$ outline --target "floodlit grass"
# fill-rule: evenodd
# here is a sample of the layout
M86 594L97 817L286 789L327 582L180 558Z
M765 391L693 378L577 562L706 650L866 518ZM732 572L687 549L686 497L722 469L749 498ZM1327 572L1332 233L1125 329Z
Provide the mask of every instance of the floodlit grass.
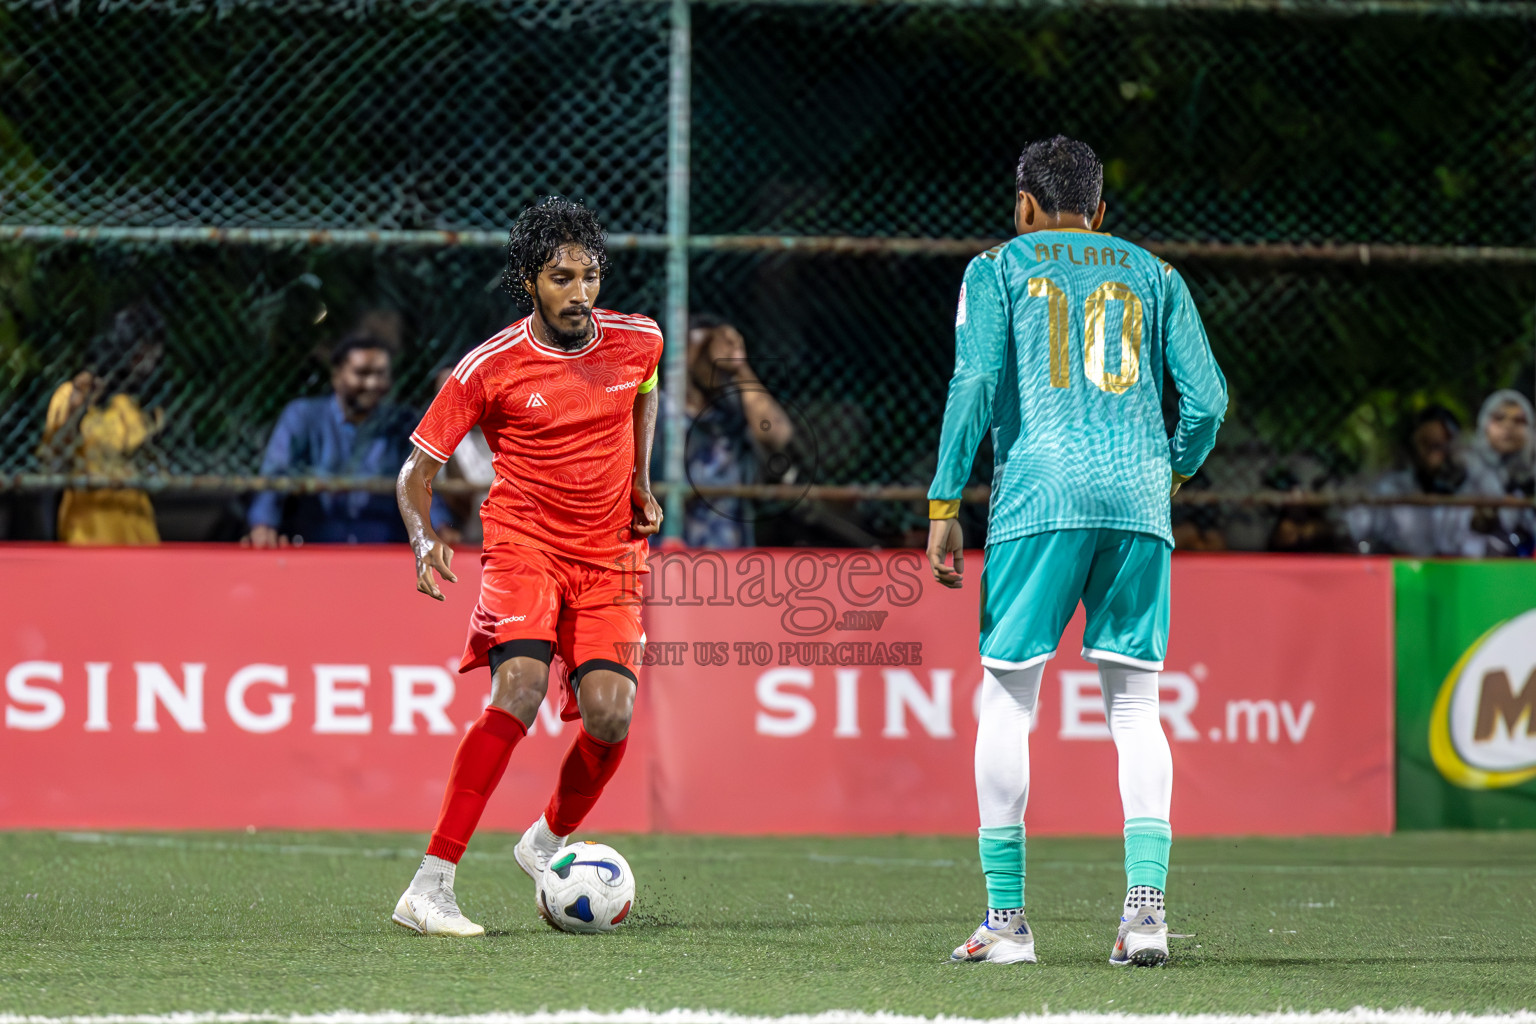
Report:
M1175 960L1164 969L1111 968L1107 961L1124 882L1116 840L1030 839L1027 900L1042 962L1036 966L949 965L945 960L978 921L984 896L973 842L959 838L799 838L605 837L627 855L640 879L636 911L618 933L592 938L554 933L534 915L532 887L510 856L515 835L481 835L459 870L460 905L490 933L481 940L423 939L388 918L418 859L424 837L376 833L192 834L0 833L0 1013L59 1014L229 1010L288 1012L345 1009L451 1013L572 1008L707 1008L759 1014L845 1009L978 1016L1081 1009L1135 1013L1421 1007L1436 1010L1498 1011L1536 1007L1530 952L1536 939L1536 834L1415 834L1363 839L1175 841L1169 907Z

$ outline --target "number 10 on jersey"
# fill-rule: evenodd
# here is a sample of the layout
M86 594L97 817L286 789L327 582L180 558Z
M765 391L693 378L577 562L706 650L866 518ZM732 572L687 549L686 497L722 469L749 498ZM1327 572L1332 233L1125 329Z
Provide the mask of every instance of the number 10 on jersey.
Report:
M1083 362L1085 375L1093 385L1108 393L1121 394L1136 383L1139 378L1143 315L1143 304L1128 285L1110 280L1101 284L1089 295L1084 304ZM1065 291L1050 277L1035 277L1028 280L1029 296L1047 299L1051 387L1070 387L1069 328L1068 298ZM1105 368L1106 319L1108 301L1121 301L1124 306L1120 335L1120 371L1108 374Z

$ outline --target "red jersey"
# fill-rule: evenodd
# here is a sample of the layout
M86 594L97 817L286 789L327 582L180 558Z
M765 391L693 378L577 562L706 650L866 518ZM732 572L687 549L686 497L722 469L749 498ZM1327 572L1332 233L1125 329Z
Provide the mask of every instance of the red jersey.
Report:
M493 454L495 478L481 512L486 548L503 542L527 546L600 567L633 571L643 569L645 543L633 537L631 494L635 464L633 411L637 395L653 388L663 346L662 332L651 318L594 309L594 338L579 351L567 352L538 342L526 317L464 356L410 438L427 455L445 464L470 429L479 424Z

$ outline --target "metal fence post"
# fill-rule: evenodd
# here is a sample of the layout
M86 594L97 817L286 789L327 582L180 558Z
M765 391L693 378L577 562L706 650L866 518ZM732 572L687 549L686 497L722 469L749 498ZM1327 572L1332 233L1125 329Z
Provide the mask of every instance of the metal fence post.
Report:
M690 168L691 13L689 0L671 0L668 126L667 246L664 375L665 400L663 404L665 480L672 485L665 499L664 537L682 537L685 512L683 488L686 409L686 359L688 312L688 253Z

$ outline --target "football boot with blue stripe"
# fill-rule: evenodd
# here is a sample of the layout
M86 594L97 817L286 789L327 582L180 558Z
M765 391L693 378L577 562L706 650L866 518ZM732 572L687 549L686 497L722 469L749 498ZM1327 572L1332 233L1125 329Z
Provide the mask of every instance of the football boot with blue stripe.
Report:
M955 949L950 957L953 962L1022 963L1035 963L1034 936L1026 921L1023 912L1011 916L1001 927L993 929L985 919L965 944Z

